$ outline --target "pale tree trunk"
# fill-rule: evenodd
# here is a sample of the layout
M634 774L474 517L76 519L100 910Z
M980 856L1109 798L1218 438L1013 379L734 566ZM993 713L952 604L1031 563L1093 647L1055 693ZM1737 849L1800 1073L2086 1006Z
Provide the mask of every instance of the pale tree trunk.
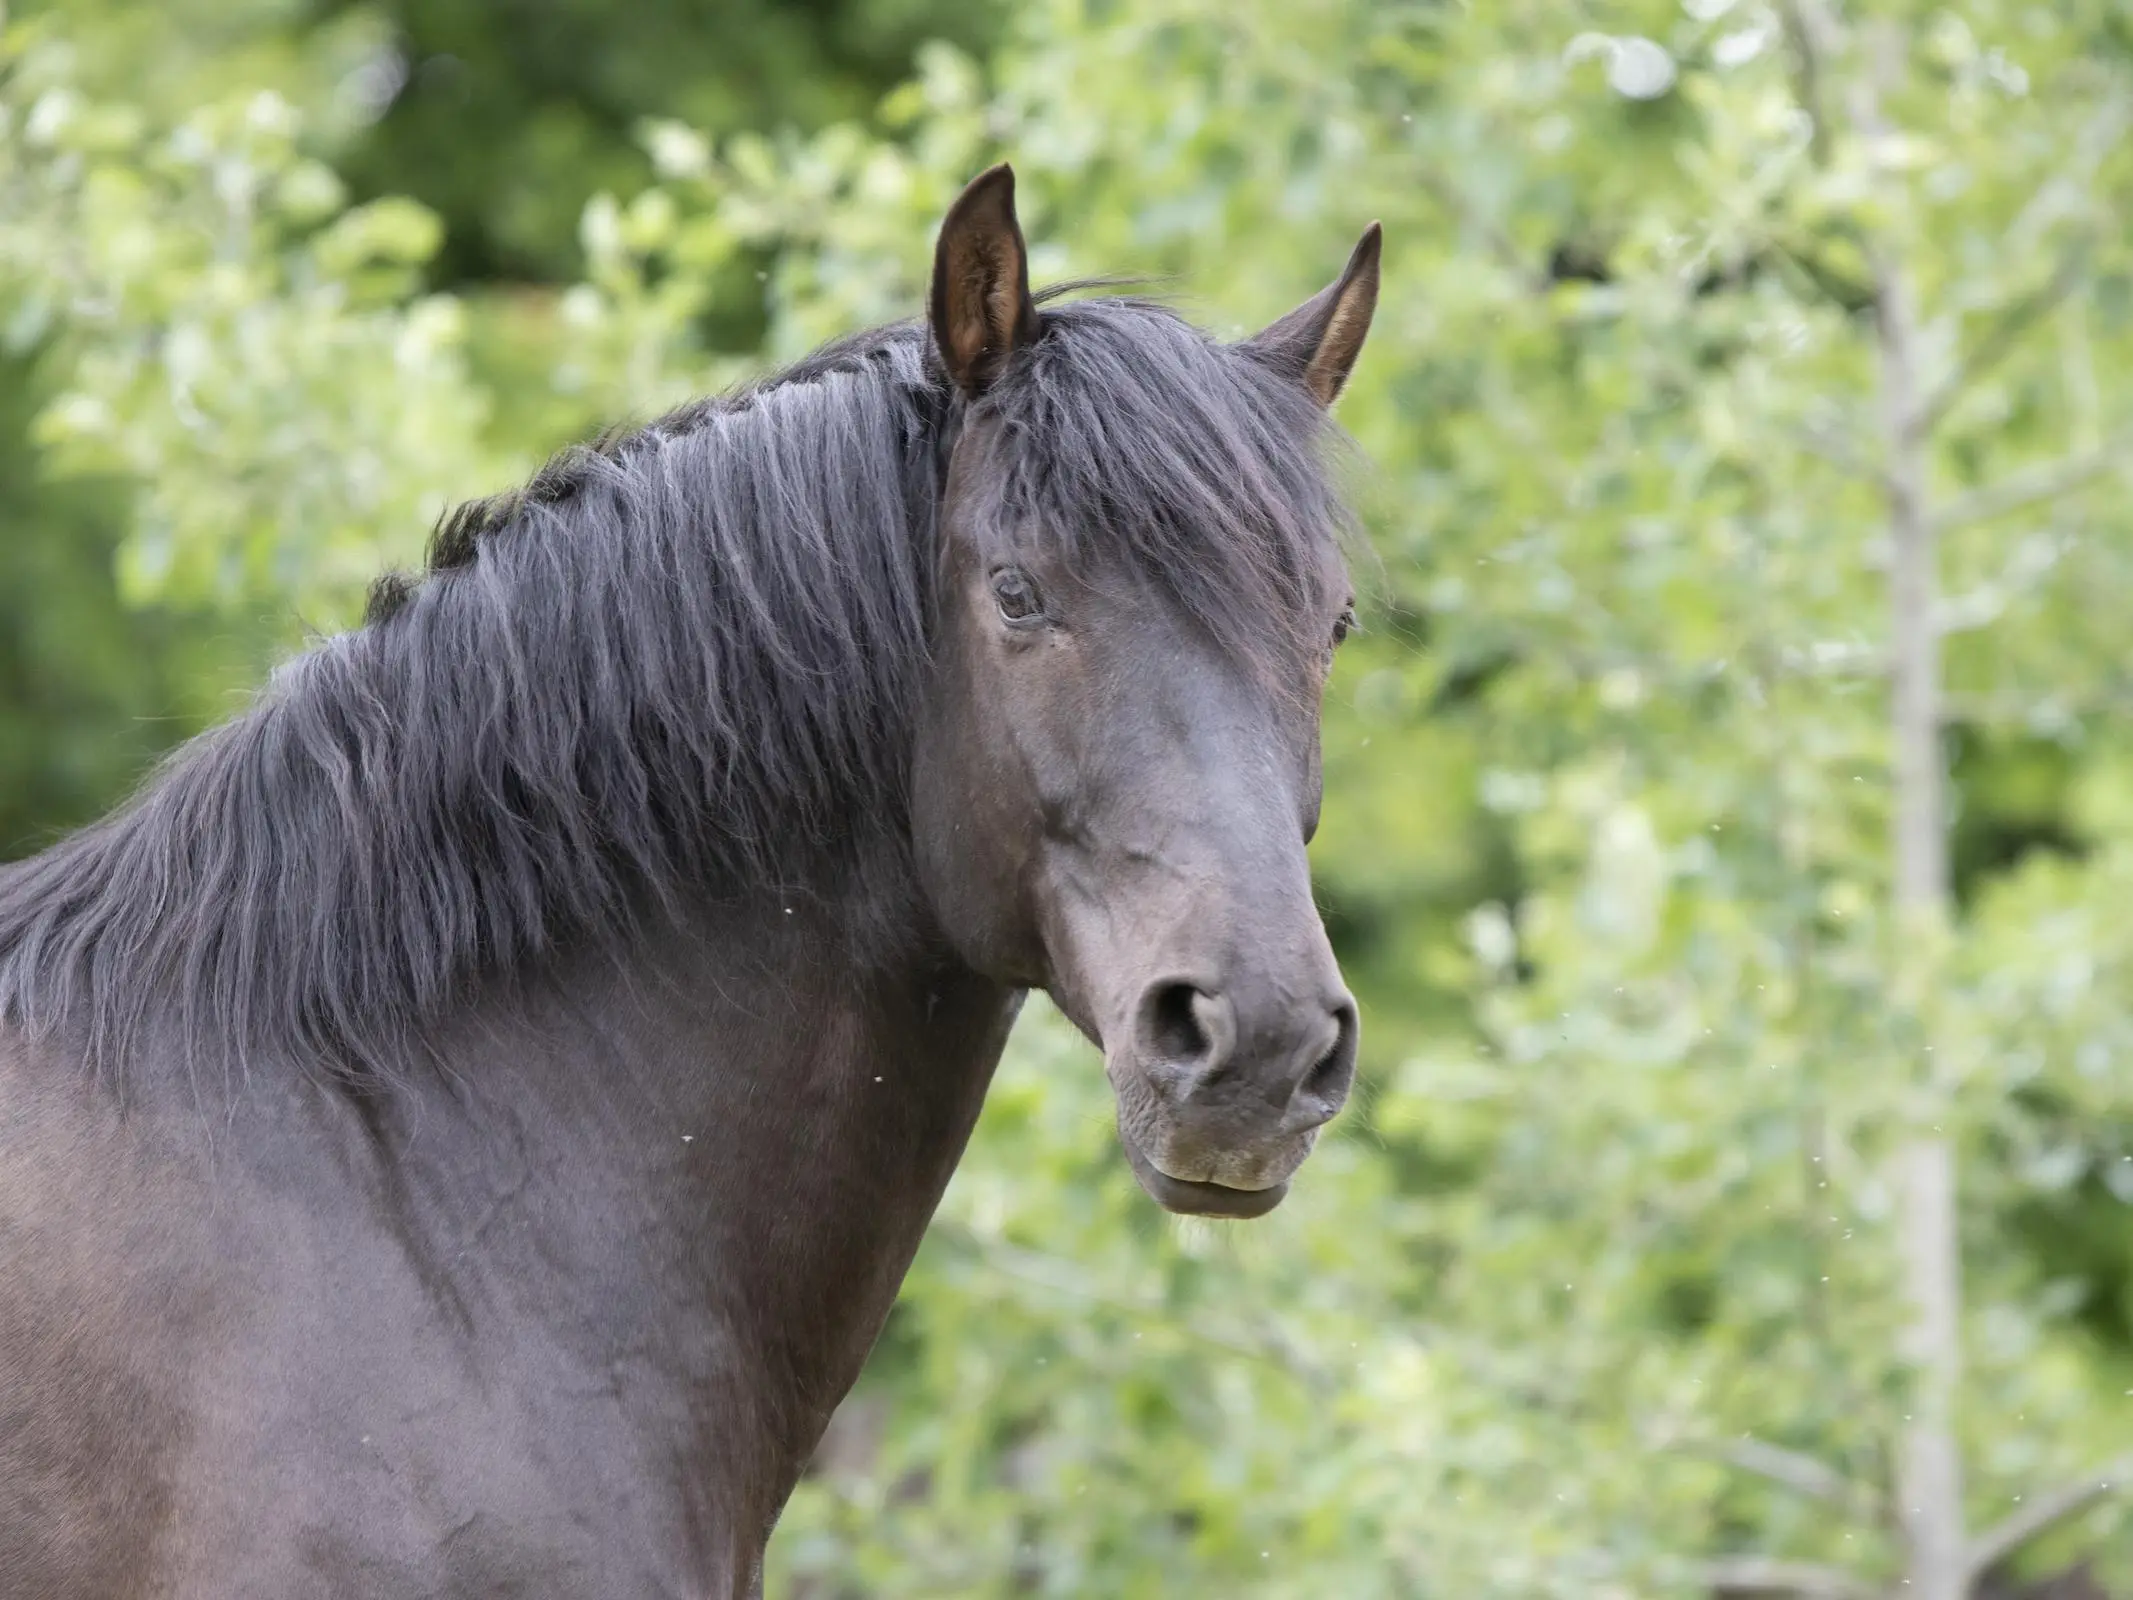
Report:
M1906 1595L1925 1600L1963 1600L1968 1583L1960 1454L1954 1426L1955 1393L1960 1375L1960 1282L1956 1232L1956 1162L1952 1139L1935 1135L1914 1138L1900 1153L1902 1245L1915 1318L1906 1350L1917 1371L1911 1414L1902 1440L1897 1485L1900 1514L1908 1551Z
M1915 1371L1912 1401L1898 1456L1897 1507L1906 1542L1908 1600L1963 1600L1968 1588L1961 1462L1954 1417L1962 1364L1956 1150L1952 1136L1936 1121L1930 1021L1933 969L1950 915L1941 727L1936 534L1926 506L1928 424L1921 393L1915 304L1899 250L1884 237L1872 246L1890 554L1894 900L1897 1003L1912 1048L1923 1054L1912 1069L1924 1088L1918 1122L1896 1157L1899 1243L1913 1317L1904 1353ZM1886 29L1871 40L1873 60L1855 64L1853 115L1860 133L1878 148L1886 136L1875 83L1900 71L1901 37ZM1881 175L1878 153L1869 163Z
M1896 1511L1907 1548L1903 1600L1966 1600L1970 1566L1955 1415L1962 1363L1957 1151L1948 1122L1936 1113L1941 1093L1932 1056L1932 992L1951 914L1942 749L1937 524L1927 505L1928 451L1936 406L1924 396L1919 345L1919 317L1901 244L1902 178L1889 170L1881 90L1901 77L1905 39L1897 27L1863 28L1849 41L1826 0L1789 0L1803 63L1802 89L1816 122L1818 151L1829 148L1824 84L1844 56L1845 115L1864 145L1884 220L1868 238L1880 382L1881 475L1889 541L1893 900L1892 1002L1915 1091L1904 1099L1913 1123L1893 1162L1899 1246L1911 1314L1902 1351L1914 1371L1912 1400L1897 1454Z
M1829 0L1781 0L1798 67L1796 88L1813 121L1815 158L1829 162L1841 120L1863 144L1868 182L1877 192L1866 238L1879 366L1879 467L1889 547L1893 885L1890 1007L1907 1064L1904 1107L1909 1126L1890 1168L1898 1211L1897 1239L1911 1313L1902 1348L1915 1380L1898 1452L1895 1513L1907 1548L1900 1600L1967 1600L1974 1580L2099 1499L2133 1487L2133 1453L2048 1490L2019 1497L2017 1511L1971 1538L1965 1524L1962 1463L1956 1421L1963 1364L1957 1148L1944 1069L1934 1061L1935 996L1952 923L1943 756L1938 539L1943 530L2043 504L2119 469L2133 447L2133 424L2103 431L2088 408L2081 449L1935 507L1928 504L1927 470L1933 433L1966 382L2010 352L2038 320L2087 283L2091 236L2077 237L2046 285L2000 307L1995 323L1929 391L1922 372L1921 325L1903 245L1909 196L1892 164L1882 97L1904 74L1905 35L1895 23L1846 30ZM1745 1583L1715 1582L1717 1594L1864 1595L1869 1587L1844 1571L1749 1562ZM2086 183L2133 117L2116 105L2097 116L2067 164ZM1837 458L1860 471L1860 453L1838 440Z

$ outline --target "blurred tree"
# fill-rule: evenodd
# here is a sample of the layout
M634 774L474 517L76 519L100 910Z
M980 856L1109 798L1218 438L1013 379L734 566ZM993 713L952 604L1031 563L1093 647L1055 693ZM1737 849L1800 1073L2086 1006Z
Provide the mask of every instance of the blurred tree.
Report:
M168 739L158 723L199 686L201 662L183 657L162 614L132 615L120 607L111 578L112 555L125 527L126 499L122 487L89 481L54 483L43 476L27 442L28 422L41 395L33 356L0 360L0 530L0 674L0 859L37 848L60 830L90 821L131 784Z
M634 192L652 176L637 134L647 116L678 118L720 136L744 129L812 128L861 114L907 72L919 44L945 37L972 51L988 45L1000 11L987 0L658 0L621 7L595 0L322 0L318 15L384 24L388 43L361 70L361 90L379 114L342 154L338 165L361 195L404 194L420 200L445 220L445 245L433 267L436 281L569 280L577 270L576 229L585 203L598 191Z
M459 304L416 292L421 266L438 244L436 219L414 203L394 198L352 208L332 171L303 153L301 112L272 90L211 102L164 130L130 107L97 104L73 87L70 51L27 33L5 71L21 109L0 152L0 326L15 349L40 347L63 374L32 430L53 470L119 475L135 498L115 567L124 599L253 614L260 601L337 624L382 562L406 558L456 487L484 469L484 399L465 369Z
M746 129L814 128L862 114L909 72L918 47L938 38L975 54L991 47L1006 13L994 0L658 0L621 7L580 0L14 0L17 19L53 28L73 56L72 79L92 98L137 106L166 121L234 92L273 89L306 109L309 138L361 198L413 197L441 218L445 236L427 271L433 286L569 281L578 270L578 218L595 192L638 190L652 175L638 133L646 117L679 118L719 136Z

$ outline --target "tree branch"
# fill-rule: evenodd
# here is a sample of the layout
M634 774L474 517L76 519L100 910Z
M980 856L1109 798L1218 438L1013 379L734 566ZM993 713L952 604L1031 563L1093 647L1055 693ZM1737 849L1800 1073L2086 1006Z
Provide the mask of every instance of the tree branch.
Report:
M1752 1597L1793 1596L1808 1600L1874 1600L1878 1588L1843 1570L1812 1563L1748 1556L1728 1558L1703 1563L1695 1569L1701 1582L1722 1600L1748 1600Z
M1849 316L1871 309L1873 301L1872 291L1866 284L1845 276L1808 245L1790 241L1781 235L1770 238L1771 251L1781 270L1789 267L1807 288Z
M2095 242L2094 235L2086 234L2077 239L2045 284L2007 306L1967 356L1960 358L1956 367L1927 397L1910 423L1914 438L1927 438L1969 386L2012 352L2027 332L2084 281Z
M2040 715L2058 723L2099 716L2122 717L2133 716L2133 680L2121 677L2072 692L2059 688L2027 688L1952 695L1947 702L1951 718L1988 727L2035 726Z
M2031 468L2019 470L1998 482L1955 497L1932 511L1929 520L1936 533L2025 510L2071 493L2122 464L2129 449L2133 449L2133 425L2117 432L2096 449Z
M1711 1453L1731 1465L1805 1497L1853 1509L1871 1509L1872 1494L1846 1476L1809 1455L1749 1437L1717 1446Z
M1818 37L1815 23L1800 0L1788 0L1781 8L1783 30L1792 48L1795 65L1795 93L1803 109L1808 113L1811 129L1810 150L1819 165L1827 165L1830 139L1823 87L1824 79L1824 41Z
M1848 474L1884 492L1889 488L1889 477L1882 468L1856 451L1845 439L1823 427L1800 423L1790 430L1792 438L1799 446Z
M2015 259L2038 240L2043 231L2066 211L2069 195L2090 183L2103 160L2112 152L2125 131L2130 111L2122 99L2113 96L2100 105L2073 144L2072 151L2058 160L2053 178L2042 184L2005 231L2003 246Z
M1495 222L1482 214L1467 195L1442 174L1425 167L1419 173L1419 181L1442 205L1479 234L1503 269L1509 272L1529 293L1542 293L1550 286L1545 272L1538 270L1524 259L1516 245Z
M2058 565L2072 541L2033 536L2020 540L2000 574L1961 595L1941 597L1935 608L1935 627L1942 636L1988 627L2000 619L2012 605L2031 593Z
M2118 1458L2084 1476L2037 1497L1972 1542L1966 1554L1971 1582L2008 1558L2026 1544L2106 1496L2133 1485L2133 1453Z

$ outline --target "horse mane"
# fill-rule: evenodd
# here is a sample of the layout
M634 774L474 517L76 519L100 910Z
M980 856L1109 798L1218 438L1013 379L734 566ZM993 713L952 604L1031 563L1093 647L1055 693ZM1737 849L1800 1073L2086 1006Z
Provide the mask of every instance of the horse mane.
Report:
M0 873L0 1021L36 1033L75 1028L98 1063L125 1058L151 1017L172 1022L195 1053L282 1052L359 1079L387 1073L482 977L519 972L574 943L628 940L651 907L683 908L693 893L824 883L867 853L903 848L909 739L927 660L942 465L959 407L922 326L901 323L832 345L777 376L552 459L523 489L450 511L437 525L424 572L379 581L362 625L289 661L243 714L179 748L120 811ZM1343 522L1322 466L1323 417L1301 390L1147 301L1108 297L1047 306L1041 338L981 401L1008 425L998 494L1088 561L1129 561L1245 661L1293 674L1295 629L1323 625L1310 602L1325 530Z

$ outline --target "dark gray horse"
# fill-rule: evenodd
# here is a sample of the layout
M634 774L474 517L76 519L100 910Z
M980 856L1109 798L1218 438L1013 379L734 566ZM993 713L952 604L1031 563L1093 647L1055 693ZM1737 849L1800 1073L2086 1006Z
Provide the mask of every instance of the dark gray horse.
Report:
M754 1591L774 1518L879 1328L969 1132L1024 991L1043 987L1106 1054L1124 1151L1147 1192L1170 1210L1248 1217L1271 1208L1350 1086L1357 1025L1312 900L1304 849L1319 811L1318 695L1351 609L1321 448L1377 296L1375 228L1332 287L1248 342L1220 345L1157 306L1122 298L1036 302L1004 166L976 180L943 223L927 323L860 335L768 381L554 462L524 490L448 517L424 575L381 583L363 627L291 663L249 712L184 749L128 809L0 875L0 1594L12 1600L740 1596Z

